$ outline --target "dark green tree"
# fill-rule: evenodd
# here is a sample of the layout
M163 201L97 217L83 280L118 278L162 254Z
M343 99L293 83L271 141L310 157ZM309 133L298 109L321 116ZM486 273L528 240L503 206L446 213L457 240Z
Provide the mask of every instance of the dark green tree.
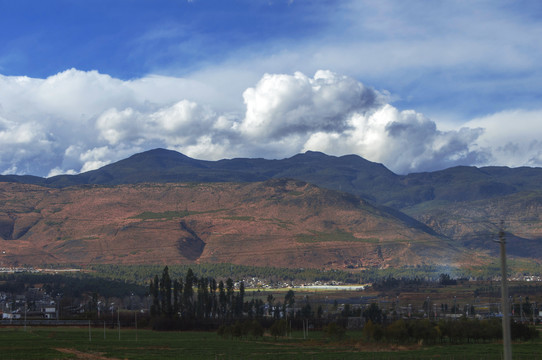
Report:
M202 319L208 317L208 308L209 296L208 283L208 279L202 276L198 281L197 301L196 304L196 319Z
M236 296L235 303L234 316L237 318L242 318L243 314L244 300L245 290L244 283L242 280L239 287L239 292L237 298Z
M272 294L270 294L267 296L268 310L268 315L272 315L273 313L273 308L274 298Z
M219 291L219 302L220 316L223 320L226 316L227 312L227 305L228 301L227 300L227 296L224 284L225 283L221 280L218 287Z
M218 286L216 281L213 277L210 281L209 289L210 291L209 297L210 295L210 313L212 318L215 318L218 314L218 307L217 290Z
M284 301L285 309L289 314L291 316L293 315L294 311L295 299L295 295L294 291L290 289L286 294L285 297Z
M234 283L232 279L228 278L226 281L226 289L227 307L226 305L227 313L227 317L231 319L233 315L234 293Z
M363 311L362 315L366 322L370 321L374 324L381 324L383 320L382 312L381 310L376 303L371 303L368 308L367 308Z
M193 287L194 285L195 277L193 272L190 267L187 271L185 278L183 295L182 298L182 305L184 312L183 317L187 319L194 319L195 315L195 311L193 301L194 291Z
M169 275L169 271L168 266L165 266L162 273L162 277L160 283L160 297L162 301L161 308L161 313L168 318L171 318L173 314L172 297L172 286L171 279Z
M151 316L158 316L161 312L159 294L159 280L158 275L155 275L154 280L151 280L149 292L152 298L152 304L150 310Z
M275 340L279 337L283 337L287 335L287 331L288 327L286 320L282 319L280 320L275 320L271 327L270 326L270 331L271 335L275 338Z
M177 317L181 309L180 299L182 292L182 284L176 278L173 283L173 313L174 317Z

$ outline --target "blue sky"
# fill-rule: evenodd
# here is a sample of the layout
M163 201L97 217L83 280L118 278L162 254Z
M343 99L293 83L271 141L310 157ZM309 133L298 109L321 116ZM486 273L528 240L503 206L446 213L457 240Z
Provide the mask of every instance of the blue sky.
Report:
M311 149L337 155L354 153L380 163L399 173L435 170L457 165L542 166L542 45L542 1L397 1L207 0L85 0L16 1L0 0L0 173L48 175L86 171L154 147L167 147L201 159L244 157L283 158Z
M285 1L276 2L235 0L231 1L133 0L93 0L13 1L2 1L2 44L5 50L2 66L5 75L24 75L43 78L73 67L82 70L96 70L121 79L130 79L153 73L172 75L183 75L207 65L220 62L234 56L237 51L253 51L265 53L269 44L273 46L295 46L295 42L325 33L326 19L321 17L326 5L291 4Z

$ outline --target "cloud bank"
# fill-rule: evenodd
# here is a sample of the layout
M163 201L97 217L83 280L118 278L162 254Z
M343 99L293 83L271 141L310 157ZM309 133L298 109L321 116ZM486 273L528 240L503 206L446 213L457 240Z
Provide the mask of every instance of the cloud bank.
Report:
M92 170L135 153L157 147L173 149L195 158L212 160L237 157L285 158L311 149L334 155L357 154L372 161L380 162L397 173L428 171L459 165L542 165L542 142L535 139L532 124L539 124L540 112L505 112L474 120L457 129L442 131L436 122L413 110L399 110L391 104L389 94L368 87L353 78L320 69L312 77L299 72L292 74L266 74L251 87L238 94L239 103L225 105L219 92L202 82L180 78L151 76L128 81L121 80L93 71L88 72L71 69L44 79L0 75L0 173L48 176ZM510 123L512 119L522 119L524 126L502 126ZM226 98L236 98L229 93Z

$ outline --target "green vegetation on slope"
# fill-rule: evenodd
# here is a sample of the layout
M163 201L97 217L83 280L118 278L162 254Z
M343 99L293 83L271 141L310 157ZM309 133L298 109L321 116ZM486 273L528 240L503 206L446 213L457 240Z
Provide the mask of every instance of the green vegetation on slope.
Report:
M309 234L300 234L296 235L296 240L301 243L305 243L332 242L355 242L378 243L380 239L374 238L357 238L352 234L348 232L344 231L337 231L330 233L313 231Z
M150 220L170 220L176 218L181 218L193 215L212 213L216 213L218 212L225 211L225 209L218 209L220 210L198 211L190 211L186 210L178 211L153 212L147 211L132 217L133 219Z

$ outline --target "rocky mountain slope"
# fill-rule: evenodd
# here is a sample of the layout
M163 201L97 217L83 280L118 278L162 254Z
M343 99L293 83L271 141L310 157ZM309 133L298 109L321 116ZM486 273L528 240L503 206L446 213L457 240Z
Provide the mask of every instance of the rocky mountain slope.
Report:
M539 260L542 256L542 223L539 210L542 203L542 169L525 167L512 169L504 167L456 167L434 172L398 175L385 168L382 164L373 163L355 155L336 157L316 152L309 152L280 160L250 159L237 159L214 161L195 160L175 151L156 149L138 154L96 170L76 175L63 175L45 179L31 176L0 176L0 182L39 185L53 190L76 186L102 185L111 186L150 183L205 183L210 184L232 182L245 184L285 178L301 180L326 188L359 196L379 209L386 207L386 212L409 226L420 227L418 221L426 225L424 232L452 240L460 247L465 247L478 252L488 252L496 256L499 247L494 243L502 220L507 233L509 254ZM5 215L0 215L0 222L9 223Z
M144 263L199 263L229 262L238 264L287 267L312 267L333 269L398 266L430 263L459 265L465 261L466 252L451 241L426 231L423 225L411 219L398 219L394 214L378 208L355 196L320 188L302 181L288 180L271 180L266 182L244 183L197 183L143 184L110 186L88 185L57 189L25 184L0 183L0 228L2 265L68 263L72 264L111 263L139 264Z

